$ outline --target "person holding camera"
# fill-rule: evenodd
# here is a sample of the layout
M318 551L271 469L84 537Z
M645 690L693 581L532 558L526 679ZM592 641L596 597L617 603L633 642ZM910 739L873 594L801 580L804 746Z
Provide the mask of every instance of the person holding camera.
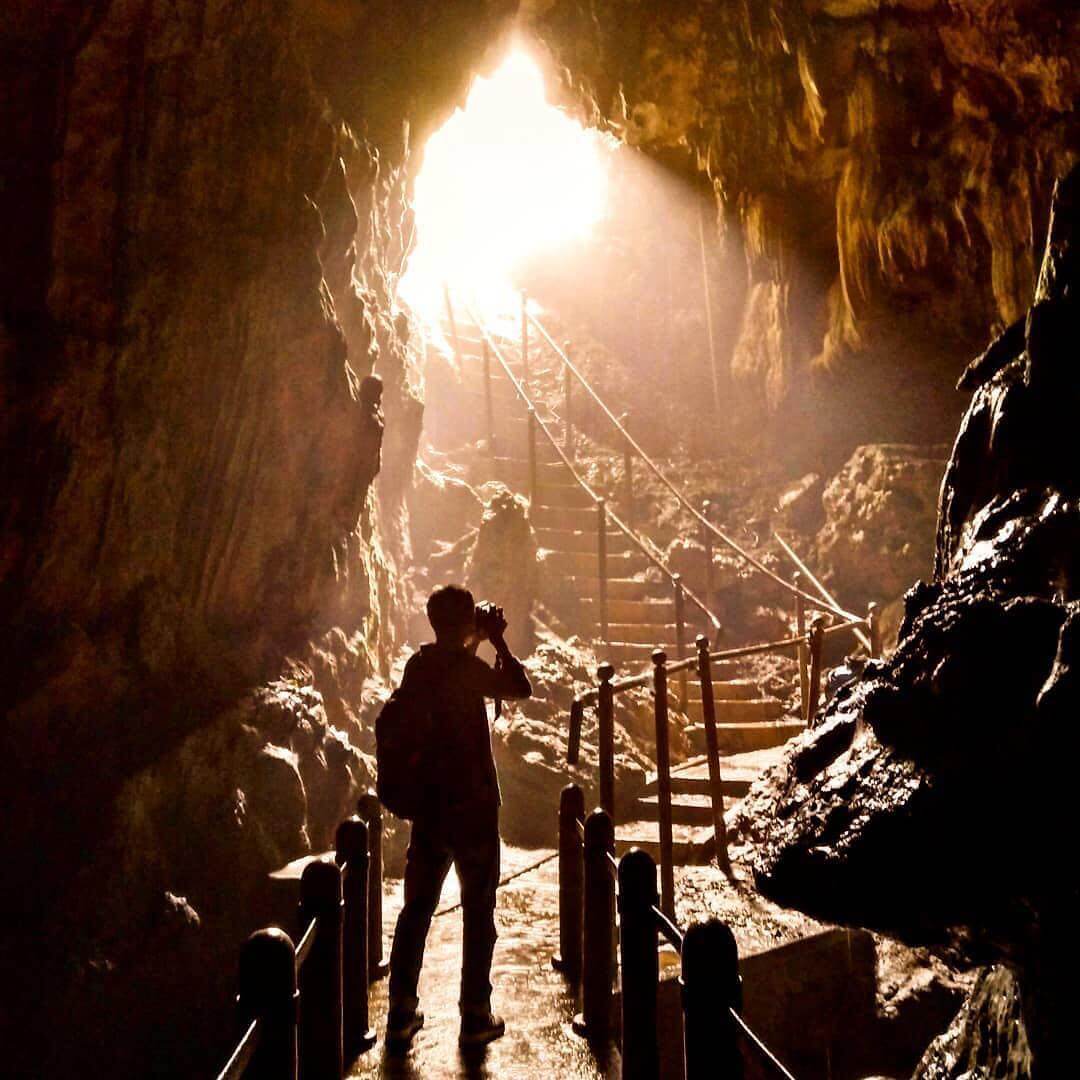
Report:
M390 699L417 719L417 739L424 743L415 763L416 806L406 860L403 907L397 921L391 953L387 1042L406 1045L424 1024L416 993L427 934L451 863L460 880L463 917L463 954L460 998L462 1046L482 1045L504 1034L505 1022L491 1011L490 971L495 940L494 908L500 872L499 809L501 798L491 744L485 699L527 699L532 691L525 669L503 640L507 624L501 609L490 604L476 605L469 591L453 584L434 590L426 606L436 641L425 645L407 661L401 683ZM478 644L489 639L497 654L494 668L475 655Z

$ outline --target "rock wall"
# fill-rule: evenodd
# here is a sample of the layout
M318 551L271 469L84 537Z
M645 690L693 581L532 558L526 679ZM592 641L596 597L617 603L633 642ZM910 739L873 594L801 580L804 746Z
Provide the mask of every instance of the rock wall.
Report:
M955 426L956 412L945 391L964 358L997 330L1022 317L1034 282L1052 186L1080 150L1080 132L1074 106L1080 87L1080 12L1065 0L957 0L746 0L733 4L647 4L538 0L526 6L571 95L628 142L686 170L702 169L712 178L725 222L744 251L748 268L747 298L730 366L752 429L765 409L784 413L785 447L831 434L848 441L842 452L868 441L935 441Z
M4 918L21 930L5 947L5 969L32 972L36 981L3 1013L16 1074L38 1075L44 1045L51 1076L87 1061L113 1075L195 1075L218 1053L202 1006L217 1009L216 1035L231 1029L226 992L237 943L267 909L248 892L272 865L320 843L366 773L358 715L364 678L386 672L405 618L399 564L407 555L404 497L411 476L421 413L408 323L394 312L391 294L411 237L405 199L417 146L459 100L516 6L502 0L220 3L215 0L56 0L10 5L0 31L0 130L10 231L0 276L0 617L6 649L0 661L11 865L1 896ZM85 1002L86 1023L68 1039L46 1039L40 1002ZM170 964L174 931L187 959Z

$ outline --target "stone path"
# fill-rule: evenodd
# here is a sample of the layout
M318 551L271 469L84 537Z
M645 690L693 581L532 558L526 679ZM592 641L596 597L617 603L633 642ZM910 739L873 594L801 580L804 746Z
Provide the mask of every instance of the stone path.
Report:
M534 1078L613 1078L619 1075L616 1051L610 1050L607 1068L596 1060L588 1045L569 1030L576 1005L561 976L551 968L550 958L558 940L557 865L556 859L500 888L496 916L499 939L495 951L492 981L495 988L493 1006L507 1021L507 1035L482 1050L463 1054L458 1047L458 997L461 951L461 915L459 910L436 918L429 936L420 986L421 1004L427 1022L406 1055L387 1053L382 1038L385 1029L387 985L385 979L372 988L372 1013L381 1041L353 1067L352 1080L377 1077L440 1080L444 1078L497 1078L503 1080ZM393 928L401 902L401 881L386 881L383 919L388 951ZM504 876L548 854L503 847ZM452 870L443 891L442 907L449 907L458 900L458 884Z

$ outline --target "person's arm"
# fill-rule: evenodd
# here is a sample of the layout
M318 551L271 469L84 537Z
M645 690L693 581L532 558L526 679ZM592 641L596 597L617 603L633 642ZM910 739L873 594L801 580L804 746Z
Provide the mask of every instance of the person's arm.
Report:
M491 637L491 642L501 663L494 669L489 669L491 678L491 690L485 690L485 696L508 700L521 700L530 698L532 694L531 685L523 665L513 654L506 643L503 635Z

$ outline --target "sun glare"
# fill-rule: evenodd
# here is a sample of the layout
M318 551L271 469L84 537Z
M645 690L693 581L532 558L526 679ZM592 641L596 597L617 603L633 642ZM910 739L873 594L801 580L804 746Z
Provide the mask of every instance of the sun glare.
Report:
M602 135L585 129L546 101L542 75L534 61L522 52L513 52L490 79L476 79L465 105L428 141L415 187L416 244L398 289L398 295L427 322L435 323L442 309L444 283L492 316L508 314L515 302L511 275L522 260L585 238L604 212L608 188Z

